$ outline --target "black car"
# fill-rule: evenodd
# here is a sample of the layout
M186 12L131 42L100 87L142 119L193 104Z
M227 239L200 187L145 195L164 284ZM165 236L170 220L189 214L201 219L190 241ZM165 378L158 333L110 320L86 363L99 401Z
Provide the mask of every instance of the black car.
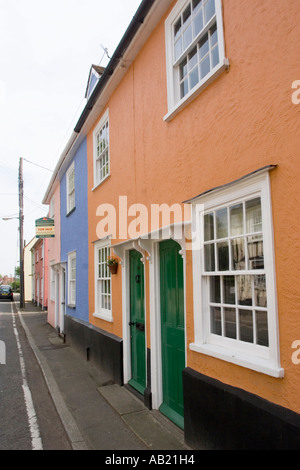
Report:
M13 292L11 286L7 285L4 285L0 286L0 300L8 300L13 301Z

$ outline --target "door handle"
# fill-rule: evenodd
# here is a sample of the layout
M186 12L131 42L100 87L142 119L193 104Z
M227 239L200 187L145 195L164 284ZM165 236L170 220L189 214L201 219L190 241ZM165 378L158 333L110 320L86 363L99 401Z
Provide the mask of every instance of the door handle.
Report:
M133 326L137 323L135 322L129 322L129 324L128 322L129 326Z
M140 283L140 275L136 275L135 278L136 283Z

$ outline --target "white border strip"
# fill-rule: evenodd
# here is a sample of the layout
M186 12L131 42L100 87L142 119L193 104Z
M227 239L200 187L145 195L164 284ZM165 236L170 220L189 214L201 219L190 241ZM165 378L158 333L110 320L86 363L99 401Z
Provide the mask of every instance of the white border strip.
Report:
M32 450L43 450L42 442L38 425L36 413L33 402L32 397L27 381L26 374L26 370L23 353L20 342L19 337L18 331L16 326L15 315L13 311L13 304L11 304L12 319L13 323L13 328L16 339L19 354L20 364L22 376L22 385L26 407L27 414L30 432L31 436Z

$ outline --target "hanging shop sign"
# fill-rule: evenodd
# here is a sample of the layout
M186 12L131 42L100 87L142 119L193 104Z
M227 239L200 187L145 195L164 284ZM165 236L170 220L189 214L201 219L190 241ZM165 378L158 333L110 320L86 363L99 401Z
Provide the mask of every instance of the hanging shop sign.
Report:
M36 238L53 238L55 237L55 233L54 220L50 218L44 217L39 219L38 218L35 222L36 232Z

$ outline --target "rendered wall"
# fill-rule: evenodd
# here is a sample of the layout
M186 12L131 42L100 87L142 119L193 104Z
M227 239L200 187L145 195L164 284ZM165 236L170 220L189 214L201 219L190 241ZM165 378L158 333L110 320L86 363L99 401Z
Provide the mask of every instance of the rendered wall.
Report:
M50 324L55 328L55 304L54 299L51 299L51 288L50 284L51 280L51 265L55 264L60 262L60 185L58 184L55 190L53 195L54 199L54 212L55 234L55 238L48 239L48 263L49 267L48 274L49 277L48 282L48 291L49 295L48 304L48 312L47 319Z
M299 413L300 366L292 362L292 342L300 339L299 303L300 299L300 273L298 256L300 211L299 190L300 163L299 158L299 132L300 106L292 104L292 82L300 78L299 59L300 10L298 0L283 2L279 0L223 0L223 8L226 54L230 62L230 71L224 73L169 122L162 120L167 112L166 68L164 17L158 25L107 104L109 111L111 176L93 192L93 165L92 130L87 137L88 167L89 248L90 320L92 324L122 337L122 323L121 269L113 279L113 324L92 317L94 306L94 254L92 242L97 239L96 227L99 220L96 216L97 206L103 202L112 204L118 209L118 195L128 195L128 206L134 203L144 204L149 208L152 203L179 203L211 188L228 183L266 165L275 164L279 167L270 174L275 247L275 257L278 303L281 364L285 371L284 379L276 379L187 349L187 366L200 373L244 390ZM187 344L194 342L194 319L191 252L187 254L186 322ZM149 309L146 313L149 326Z
M86 146L86 140L84 140L77 151L74 158L75 166L75 200L76 208L71 213L67 214L66 184L66 172L61 180L60 185L61 217L61 262L68 262L68 253L76 250L76 308L71 308L66 305L66 314L81 320L88 321L88 257L87 204L87 179ZM65 274L67 278L66 285L68 287L68 269ZM68 290L66 287L67 303L68 305Z

